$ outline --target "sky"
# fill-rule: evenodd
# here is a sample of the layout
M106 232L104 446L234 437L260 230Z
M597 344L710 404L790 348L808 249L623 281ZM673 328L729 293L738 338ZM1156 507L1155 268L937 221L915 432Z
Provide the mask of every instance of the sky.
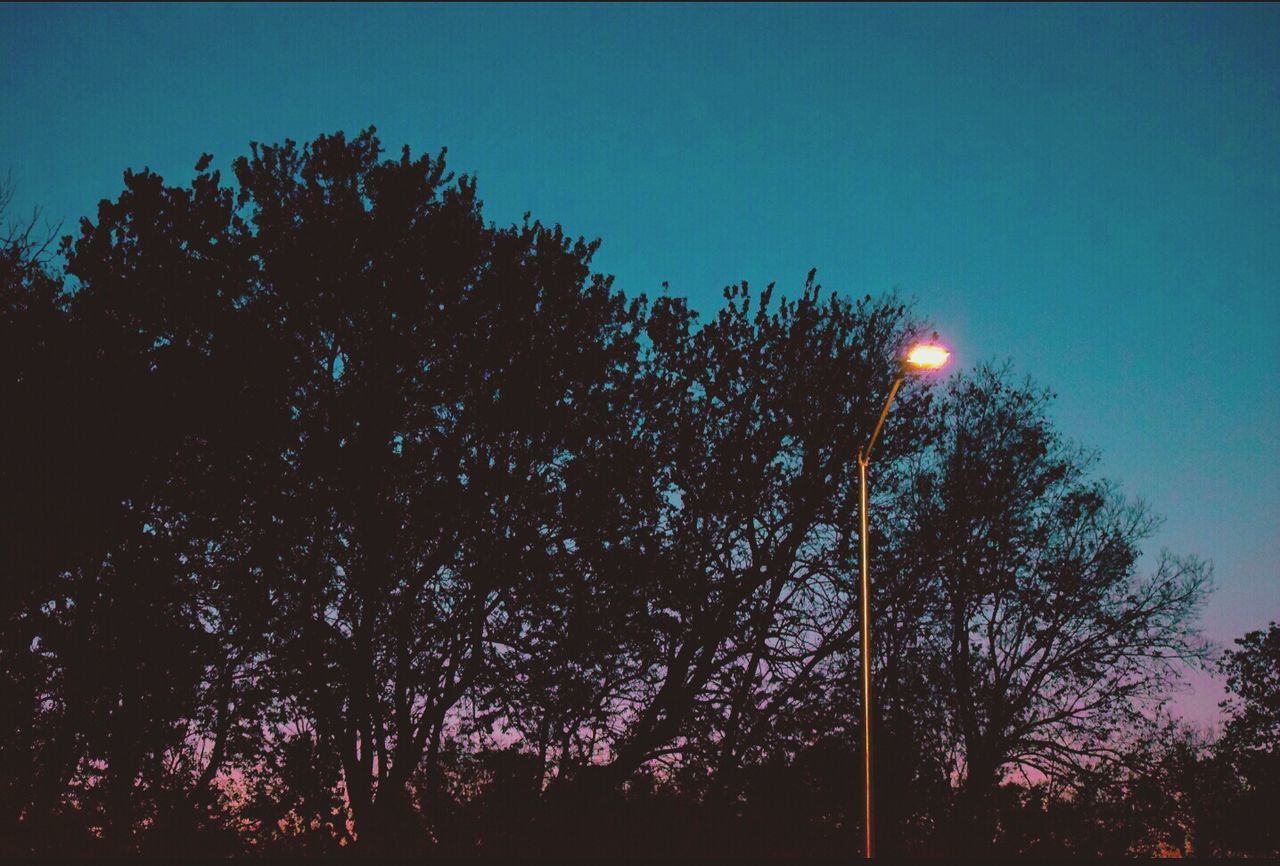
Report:
M707 315L718 307L724 285L744 280L795 295L811 267L826 288L857 295L899 290L951 345L960 370L982 361L1007 362L1058 394L1052 415L1065 435L1101 453L1100 472L1167 518L1150 547L1212 560L1218 588L1203 612L1206 635L1223 644L1280 616L1280 130L1280 5L587 5L90 5L0 4L0 172L16 186L15 212L36 207L69 229L122 189L122 170L148 167L173 183L187 183L204 151L224 169L254 141L271 143L375 126L388 150L448 151L452 170L476 176L488 219L510 224L526 213L603 243L594 263L629 294L659 294L663 280ZM1222 684L1200 674L1174 707L1197 725L1214 723Z

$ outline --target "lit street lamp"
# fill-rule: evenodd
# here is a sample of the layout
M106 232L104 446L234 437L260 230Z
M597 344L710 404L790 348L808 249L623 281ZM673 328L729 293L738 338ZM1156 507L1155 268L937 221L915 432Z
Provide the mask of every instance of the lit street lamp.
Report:
M871 718L870 630L867 481L867 468L872 449L878 437L899 388L908 374L939 370L946 364L950 354L948 350L935 343L920 343L912 346L902 360L900 369L891 386L887 400L868 443L858 452L859 478L860 552L861 586L861 658L864 747L864 849L866 858L871 859L873 854Z

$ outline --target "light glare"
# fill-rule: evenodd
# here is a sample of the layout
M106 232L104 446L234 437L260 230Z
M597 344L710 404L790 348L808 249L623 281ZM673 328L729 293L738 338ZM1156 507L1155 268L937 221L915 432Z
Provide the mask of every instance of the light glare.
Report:
M912 346L905 360L911 365L919 369L936 370L945 365L950 355L949 351L940 345L926 343Z

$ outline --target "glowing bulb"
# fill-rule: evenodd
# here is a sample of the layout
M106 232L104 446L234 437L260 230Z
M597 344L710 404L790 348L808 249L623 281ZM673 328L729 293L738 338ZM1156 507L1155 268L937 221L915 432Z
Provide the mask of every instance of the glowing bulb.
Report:
M917 369L928 370L934 370L939 369L947 363L950 352L940 345L928 343L922 343L912 347L906 357L906 362Z

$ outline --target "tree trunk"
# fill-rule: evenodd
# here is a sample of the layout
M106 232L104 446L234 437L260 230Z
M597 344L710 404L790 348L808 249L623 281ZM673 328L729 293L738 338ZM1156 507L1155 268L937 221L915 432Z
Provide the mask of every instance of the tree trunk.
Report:
M356 850L363 856L387 857L405 855L411 842L411 809L406 788L402 785L392 783L384 787L380 786L376 797L354 814L357 843Z
M994 848L996 824L994 795L997 785L995 768L990 761L980 759L970 764L966 778L958 797L954 817L952 837L955 852L961 856L973 858L990 856Z
M106 823L104 837L108 856L125 857L133 854L134 794L134 784L140 762L138 752L133 743L123 742L114 750L109 759L106 783ZM123 740L126 735L122 731L117 735Z

